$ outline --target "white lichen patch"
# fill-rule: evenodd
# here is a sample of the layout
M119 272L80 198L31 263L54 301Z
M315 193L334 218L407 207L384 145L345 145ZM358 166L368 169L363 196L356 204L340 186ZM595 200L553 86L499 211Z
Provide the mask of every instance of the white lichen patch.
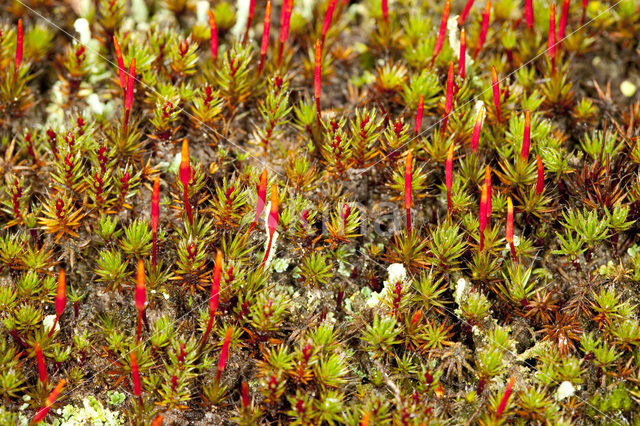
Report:
M196 2L196 18L197 22L201 23L208 24L208 11L210 7L209 3L210 2L205 0L201 0Z
M290 265L291 259L287 258L278 258L273 261L273 268L275 272L280 273L281 273L287 270L288 266Z
M557 400L561 401L566 398L571 396L574 395L574 394L576 390L572 383L568 381L563 381L558 388L555 395Z
M55 321L56 315L48 315L44 317L43 321L43 325L46 332L50 332L52 328ZM60 326L59 322L57 322L55 327L55 331L59 331L60 330Z
M69 426L94 425L103 426L116 426L124 424L121 414L104 407L95 397L91 396L83 399L81 408L68 404L58 411L62 418L56 419L53 423L54 426L64 425Z
M91 34L90 25L87 19L83 18L78 18L74 23L74 27L75 31L79 34L80 44L86 45L90 42L91 38Z
M456 304L460 305L462 301L466 298L467 288L467 282L464 278L460 278L456 283L455 292L455 296L454 296Z

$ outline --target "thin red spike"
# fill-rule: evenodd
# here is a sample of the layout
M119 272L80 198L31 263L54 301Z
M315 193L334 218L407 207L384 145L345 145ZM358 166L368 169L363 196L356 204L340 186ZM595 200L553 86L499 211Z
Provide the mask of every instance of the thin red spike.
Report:
M246 381L243 381L241 385L241 397L242 407L246 409L247 408L249 407L250 403L250 399L248 385Z
M280 33L279 42L280 40L278 59L277 63L279 67L280 66L282 59L284 45L286 44L289 35L290 21L291 16L293 7L293 0L284 0L284 2L281 11L280 29Z
M407 231L410 232L411 230L411 217L412 195L412 153L410 150L407 155L405 163L404 180L404 205L406 212L406 221Z
M271 196L270 202L271 200L270 213L268 219L268 226L270 234L274 233L278 225L279 221L279 203L277 185L273 183L272 187Z
M499 418L501 417L505 409L512 392L513 387L515 379L515 378L516 377L512 376L509 381L506 387L505 391L498 407L496 411L496 417Z
M153 187L152 198L151 217L152 239L153 244L152 249L152 265L156 267L157 245L157 232L159 224L159 179L160 178L156 177Z
M244 36L243 39L243 44L247 44L246 43L248 39L248 35L253 19L255 11L255 6L256 0L250 0L247 22L247 23Z
M534 20L533 5L533 0L525 0L525 17L526 25L529 30L533 29Z
M487 194L487 203L486 210L487 226L490 226L490 221L492 210L492 201L491 178L491 168L487 165L485 169L485 175L484 180L486 188Z
M453 162L454 144L453 141L450 145L445 165L445 183L447 195L447 207L448 217L451 218L452 212L451 194L453 178Z
M230 326L227 330L225 336L220 356L218 363L216 377L216 381L219 382L221 375L225 368L227 362L230 342L232 335L233 331L233 327Z
M551 2L549 12L549 20L548 43L548 53L552 66L552 72L555 72L556 42L556 33L555 10L555 4Z
M145 271L144 266L144 261L139 258L137 266L137 275L135 295L135 305L138 312L137 343L139 342L141 333L142 321L146 303Z
M65 309L66 303L66 281L65 272L63 268L59 268L59 272L57 290L55 301L55 305L56 315L54 322L48 334L50 338L53 334L60 317Z
M468 0L458 18L458 27L460 27L464 24L471 9L473 5L475 0Z
M118 66L119 78L121 88L126 92L126 72L123 57L119 43L116 36L114 34L113 39L114 47Z
M486 40L486 36L488 31L490 19L491 5L491 1L487 0L482 18L481 29L477 46L473 56L474 60L482 48Z
M449 116L451 112L453 103L454 69L454 65L453 61L450 61L449 66L447 77L446 85L445 106L445 117L443 118L442 131L445 132Z
M527 110L525 113L525 120L524 127L523 140L520 157L525 162L528 158L530 147L530 112Z
M47 397L45 401L45 405L41 408L38 411L29 425L33 425L44 420L49 411L52 406L56 401L58 397L66 383L66 379L61 379Z
M35 342L33 346L36 358L36 361L39 379L42 384L46 386L48 379L45 361L44 355L41 347L39 343Z
M134 352L130 353L131 366L131 370L133 385L133 392L136 397L141 397L141 383L137 358Z
M537 178L535 191L537 195L540 195L544 190L544 170L542 160L540 156L536 154L537 172Z
M23 57L23 38L24 40L23 31L23 26L22 19L18 19L17 35L16 42L15 65L15 73L16 75L21 64Z
M316 113L318 126L320 129L321 111L320 103L321 89L321 77L322 55L322 44L320 40L317 40L315 45L314 62L314 94L316 106Z
M581 25L584 25L586 16L586 12L589 1L590 0L582 0L582 12L581 21Z
M420 95L417 112L414 131L415 135L418 135L420 131L422 123L423 114L424 106L424 94L420 94Z
M216 256L212 278L212 282L209 303L209 320L201 342L201 349L206 343L212 327L215 315L219 302L219 294L221 278L221 274L223 259L222 252L218 249Z
M217 27L214 16L213 12L210 8L208 11L210 34L210 48L211 56L214 62L217 61L218 55L218 36Z
M182 144L181 156L181 160L179 168L179 177L183 187L183 196L185 207L189 221L192 224L193 223L192 212L188 197L188 191L189 183L191 179L191 171L189 155L189 150L188 141L185 137Z
M496 70L494 66L492 66L491 74L492 82L492 90L494 105L496 112L496 116L498 124L502 123L501 122L500 105L500 94L499 83Z
M258 199L257 200L255 217L248 231L251 232L255 228L264 209L266 200L267 184L267 169L265 168L262 173L260 177L260 181L257 190Z
M563 40L565 36L569 10L570 4L570 0L564 0L559 23L558 27L557 44L558 51L560 49Z
M127 127L130 114L132 107L134 95L135 72L136 66L136 62L134 57L131 62L127 76L127 85L125 95L125 102L124 106L125 110L125 118L124 127Z
M481 195L479 210L479 217L478 219L479 223L480 243L480 251L484 250L484 232L486 228L487 220L487 190L486 185L483 185Z
M273 184L272 186L270 210L267 223L269 233L267 247L262 261L260 266L263 268L269 256L270 251L272 247L273 240L273 236L275 232L279 222L279 204L277 189L277 185Z
M59 272L57 290L55 301L55 307L56 313L58 317L62 314L65 308L66 304L66 278L64 269L60 267Z
M506 230L506 234L505 239L509 245L512 256L514 262L517 262L517 259L515 251L513 232L513 225L514 217L513 206L511 197L508 197L507 202L507 209Z
M447 22L449 18L450 8L450 0L446 0L443 11L441 19L440 26L433 53L431 63L432 67L443 46L446 34Z
M384 23L387 24L388 22L388 0L382 0L381 3L381 10Z
M336 8L337 0L330 0L325 15L324 19L321 33L321 37L322 45L324 45L325 38L328 31L330 27L335 9Z
M263 32L261 41L260 56L260 60L258 70L258 76L261 73L264 65L264 61L267 53L269 42L270 29L271 17L271 0L267 0L263 24Z
M476 153L478 148L481 131L484 119L484 104L479 109L474 126L471 143L471 148L472 152Z
M460 81L464 80L466 73L466 33L463 27L460 34L460 48L459 53L458 74Z

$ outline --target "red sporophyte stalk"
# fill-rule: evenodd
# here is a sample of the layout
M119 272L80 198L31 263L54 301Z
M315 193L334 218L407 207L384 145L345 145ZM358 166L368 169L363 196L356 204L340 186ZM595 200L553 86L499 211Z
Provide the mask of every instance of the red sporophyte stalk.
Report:
M241 382L241 400L242 406L245 410L249 407L250 403L250 399L248 385L246 381Z
M361 422L360 421L360 426L369 426L370 422L369 417L370 419L370 412L368 411L363 414Z
M570 0L564 0L559 23L558 27L558 31L557 38L558 49L560 49L563 40L565 35L567 23L570 4Z
M163 415L158 415L152 420L151 425L152 426L161 426L163 423L164 418Z
M535 190L536 194L539 195L543 192L544 188L544 170L542 160L540 156L536 154L537 170L537 180Z
M282 58L284 46L288 39L289 34L290 22L293 6L293 0L284 0L281 11L280 20L280 30L279 39L280 43L277 63L278 67L281 65Z
M499 83L496 70L494 66L492 66L491 74L492 84L492 92L493 96L494 106L496 110L496 118L499 125L501 123L500 104L500 92Z
M255 11L255 0L250 0L249 7L247 22L245 33L243 37L243 44L247 44L246 43L248 39L248 33L250 29L253 19Z
M249 233L255 228L264 209L266 200L267 184L267 171L265 167L260 177L260 181L257 190L258 200L257 198L256 211L254 220L250 226L248 232Z
M420 131L422 122L424 106L424 94L420 94L416 118L414 131L415 135L418 135Z
M466 73L466 33L463 27L460 34L460 46L459 55L458 72L458 76L461 81L464 80Z
M260 53L260 60L258 70L258 76L261 73L264 65L264 61L267 53L269 42L270 29L271 17L271 0L267 0L263 24L263 30L261 42Z
M63 312L66 305L66 280L64 268L60 268L59 272L57 290L55 301L55 305L56 315L53 325L49 333L49 338L54 333L55 329L60 317Z
M581 21L581 25L584 25L586 16L586 11L588 4L589 0L582 0L582 12Z
M223 259L222 252L218 249L216 256L212 278L212 282L209 303L209 320L201 342L201 348L203 348L211 331L216 311L219 303L219 295L221 276L222 265Z
M336 8L337 0L330 0L325 15L324 19L321 33L321 37L322 45L324 45L325 38L328 31L330 27L335 9Z
M120 87L126 92L126 72L123 57L119 43L116 36L114 34L113 39L114 46L118 67Z
M214 62L218 59L218 38L217 27L213 13L209 8L208 12L210 33L210 48L211 56Z
M140 338L143 318L145 309L146 299L145 276L144 263L142 259L139 259L137 267L137 277L135 295L135 305L138 311L138 320L137 335L136 342L139 342Z
M523 138L523 142L521 150L521 154L520 156L523 161L526 161L528 157L530 149L530 112L527 110L525 113L525 118Z
M475 0L468 0L458 18L458 27L462 26L465 22L470 11L473 5Z
M229 327L226 332L220 356L218 363L216 377L216 381L219 382L221 375L225 368L227 363L229 347L233 331L233 327Z
M159 178L156 178L154 182L152 196L151 218L152 238L153 245L152 248L152 265L156 267L157 245L157 234L159 223Z
M555 67L556 45L556 33L555 10L555 4L551 2L549 12L549 20L548 43L548 54L551 62L552 68L552 72L555 72Z
M124 106L125 110L125 116L124 127L127 127L130 114L132 108L134 93L135 73L136 63L134 58L131 62L128 73L127 80L127 85L125 95L125 102Z
M448 154L446 159L445 168L445 181L447 196L447 207L448 217L451 218L452 212L451 193L453 178L453 161L454 143L452 142L449 148Z
M412 153L410 150L406 158L404 176L404 205L406 212L406 220L407 232L411 232L411 216L412 194Z
M475 51L473 57L475 59L482 48L486 39L487 32L489 27L490 15L491 4L490 0L487 0L483 14L482 19L481 28L478 43Z
M188 197L188 191L189 183L191 179L191 169L189 155L189 150L188 141L185 137L182 144L181 155L181 160L179 168L179 178L181 183L183 187L183 198L187 214L190 224L193 224L192 212Z
M534 20L533 5L533 0L525 0L525 17L526 25L529 30L533 29Z
M277 185L273 183L271 194L271 201L270 210L268 218L268 230L269 234L268 239L267 248L260 266L262 268L265 264L269 256L272 246L273 240L273 236L275 232L278 225L279 219L278 200Z
M442 132L444 133L447 125L449 114L451 113L453 101L453 94L454 72L454 65L453 61L450 61L449 66L447 77L446 87L445 106L445 115L443 119Z
M491 168L487 165L485 169L485 174L484 181L486 189L487 195L487 202L486 211L487 225L490 225L490 221L492 210L492 201L491 178Z
M385 26L388 22L388 0L382 0L381 3L381 9L383 20L383 21L385 24Z
M512 376L509 381L506 387L505 391L498 407L496 411L496 417L499 418L501 417L505 409L512 392L513 387L515 379L515 378L516 377Z
M440 19L440 28L438 31L438 37L436 40L436 44L433 48L433 56L431 56L431 67L435 63L436 59L440 53L444 44L444 38L447 33L447 22L449 19L449 11L451 7L451 0L446 0L444 4L444 8L442 11L442 16Z
M23 55L23 38L24 40L23 31L23 26L22 19L19 19L18 23L17 34L16 44L15 63L15 68L14 75L17 75L18 71L22 61Z
M141 383L137 358L134 352L130 352L131 368L131 372L133 384L133 390L134 396L138 397L141 405L142 405L141 390Z
M321 77L322 55L322 45L320 40L317 40L315 45L314 62L314 94L316 106L316 113L318 128L321 129L321 109L320 105L321 87Z
M447 26L447 22L449 18L450 6L450 0L446 0L443 11L442 15L438 34L434 48L431 63L432 67L443 46L444 41L446 33Z
M483 185L481 195L479 210L479 221L480 243L480 251L484 250L484 232L486 228L487 222L487 189L486 185Z
M413 316L410 323L412 327L416 327L419 323L422 318L422 314L423 315L421 310L418 310Z
M480 136L484 119L484 105L481 105L478 111L472 134L471 147L472 152L476 153L478 148Z
M66 383L66 379L61 379L47 397L45 401L45 405L41 408L37 412L30 424L31 425L35 424L44 420L49 411L52 406L56 401L58 397Z
M513 222L514 218L513 205L511 197L508 197L507 202L507 208L506 231L506 235L505 239L509 245L512 256L514 262L517 262L517 259L515 251L513 231Z
M38 373L39 379L42 385L46 385L48 381L47 373L44 355L40 344L36 342L33 347L35 354Z

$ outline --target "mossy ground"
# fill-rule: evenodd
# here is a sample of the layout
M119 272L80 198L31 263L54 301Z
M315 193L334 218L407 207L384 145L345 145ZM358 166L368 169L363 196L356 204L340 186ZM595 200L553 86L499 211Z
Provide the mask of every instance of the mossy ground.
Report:
M485 3L475 3L464 23L456 21L466 2L454 3L441 27L444 4L407 0L387 2L294 2L288 35L282 32L281 2L271 4L271 34L262 69L260 49L266 3L259 0L244 43L247 2L212 2L218 44L210 44L209 2L173 0L7 1L0 6L0 224L0 424L25 424L47 406L46 423L167 424L637 424L640 400L639 244L640 194L640 66L640 2L587 2L566 2L555 3L555 35L567 23L553 56L549 47L549 1L532 1L531 29L526 5L510 0L493 1L484 19ZM66 274L66 302L55 333L43 325L56 315L61 268ZM152 261L153 183L160 189L156 264ZM466 30L465 76L459 72L461 28ZM263 261L271 228L277 231L271 261ZM146 302L143 321L134 296L143 283ZM211 289L219 284L219 304L210 310ZM218 284L213 273L218 250L223 260ZM63 378L65 385L56 399L46 399ZM140 259L146 273L143 281L135 275ZM131 92L125 72L135 69ZM24 42L19 42L18 18L24 27ZM513 224L509 218L508 199L514 203ZM422 123L415 127L422 98ZM530 148L524 141L530 123Z

